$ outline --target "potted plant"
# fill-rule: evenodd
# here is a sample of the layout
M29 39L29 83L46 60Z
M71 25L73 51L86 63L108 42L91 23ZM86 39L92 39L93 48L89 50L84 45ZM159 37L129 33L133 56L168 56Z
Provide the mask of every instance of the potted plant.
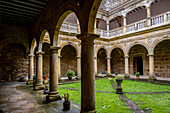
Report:
M136 79L139 79L140 73L138 72L136 72Z
M117 72L115 72L116 77L119 73Z
M106 73L104 72L106 71L102 70L102 74Z
M44 83L47 83L48 82L47 78L48 80L48 76L46 74L44 77Z
M70 81L72 78L73 76L74 78L75 74L73 71L69 70L68 70L66 74L66 75Z
M121 86L121 84L124 78L124 76L117 75L115 78L116 78L117 87L116 88L116 94L123 94Z

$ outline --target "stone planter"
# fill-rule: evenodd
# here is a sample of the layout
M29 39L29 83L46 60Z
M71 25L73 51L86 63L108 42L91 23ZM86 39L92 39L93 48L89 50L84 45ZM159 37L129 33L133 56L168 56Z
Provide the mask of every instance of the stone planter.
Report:
M69 80L72 80L72 77L68 77Z
M124 79L116 79L117 86L116 90L116 94L123 94L121 86L121 84L123 80Z

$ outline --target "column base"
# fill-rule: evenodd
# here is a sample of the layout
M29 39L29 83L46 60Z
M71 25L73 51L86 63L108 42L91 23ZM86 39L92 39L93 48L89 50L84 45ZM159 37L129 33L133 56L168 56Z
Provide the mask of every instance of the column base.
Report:
M155 76L149 76L149 80L154 80L152 81L157 80Z
M27 81L26 85L33 85L33 80L31 79Z
M97 113L97 111L95 110L91 110L93 111L80 111L80 113Z
M129 74L125 74L125 78L130 78L130 75Z
M58 91L54 92L49 92L47 96L46 97L46 101L49 102L55 101L62 100L62 98L59 93Z
M44 90L45 88L46 87L42 84L36 84L34 88L34 91L40 90Z

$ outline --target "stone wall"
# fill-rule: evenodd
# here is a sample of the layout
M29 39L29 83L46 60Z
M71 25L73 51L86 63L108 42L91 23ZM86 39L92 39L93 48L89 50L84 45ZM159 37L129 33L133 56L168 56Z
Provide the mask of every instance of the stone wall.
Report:
M48 77L50 73L50 44L46 43L45 44L44 42L42 51L46 53L43 54L43 76L47 75Z
M125 72L125 68L124 55L122 51L118 49L114 49L111 54L111 73L113 73L117 72L121 74L124 74Z
M135 68L134 65L134 57L142 57L143 63L143 75L149 75L149 57L147 55L148 53L145 47L141 45L136 45L132 47L129 52L129 64L130 74L135 74L134 69Z
M19 80L21 76L28 76L29 65L28 58L26 55L26 49L23 45L15 43L12 43L7 45L2 49L0 59L0 75L1 79L5 79L6 80L8 79L9 75L11 75L11 79L14 80Z
M61 76L65 76L66 72L69 70L71 70L75 72L76 75L77 71L77 62L76 58L77 54L76 55L76 50L73 46L69 45L68 45L64 47L63 47L61 51L61 62L60 60L61 64Z
M155 65L154 63L155 67L155 75L158 76L170 77L170 40L166 40L164 41L159 43L156 47L154 51L155 56L154 59L155 57L154 61Z
M107 58L105 51L102 49L100 49L97 56L97 71L98 73L102 73L102 71L107 71L107 61L106 56Z

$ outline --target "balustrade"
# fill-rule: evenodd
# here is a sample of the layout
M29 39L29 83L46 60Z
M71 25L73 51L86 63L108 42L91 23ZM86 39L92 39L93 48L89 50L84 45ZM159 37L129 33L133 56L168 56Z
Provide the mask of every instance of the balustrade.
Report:
M150 18L144 19L140 21L138 21L134 23L132 23L128 25L121 27L108 31L99 29L95 29L96 34L100 35L100 37L105 38L111 38L123 35L127 33L129 34L130 33L136 32L136 31L145 29L146 28L151 28L153 26L163 24L170 21L170 11L168 12L166 12L155 16ZM76 24L64 22L61 27L61 31L63 31L73 33L78 33L78 24ZM123 31L124 27L126 27L126 31L124 34ZM151 22L150 23L150 24L147 23Z

